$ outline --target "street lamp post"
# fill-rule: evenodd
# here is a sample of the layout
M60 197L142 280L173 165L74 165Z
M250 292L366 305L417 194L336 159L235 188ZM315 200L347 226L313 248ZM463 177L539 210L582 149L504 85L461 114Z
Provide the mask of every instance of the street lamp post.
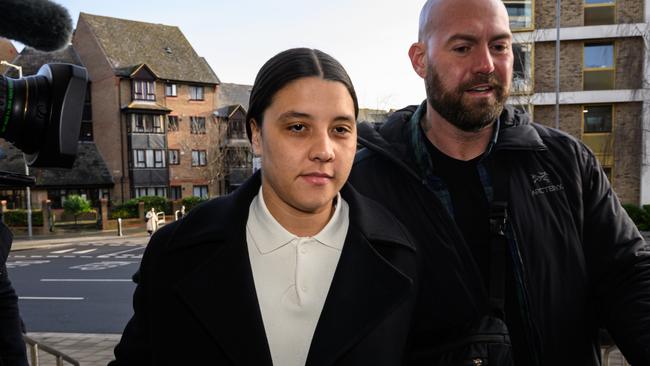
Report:
M28 232L28 236L31 238L33 234L32 229L32 218L31 195L31 191L29 185L26 188L27 213ZM0 61L0 64L8 66L13 68L17 70L19 75L19 79L23 77L22 72L22 66L15 65L3 60L4 61ZM29 168L26 162L26 158L23 153L25 164L24 162L25 169L25 175L29 175Z

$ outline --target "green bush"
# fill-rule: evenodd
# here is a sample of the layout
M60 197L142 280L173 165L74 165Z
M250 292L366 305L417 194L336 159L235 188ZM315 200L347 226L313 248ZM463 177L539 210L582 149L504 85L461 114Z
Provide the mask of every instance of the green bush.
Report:
M627 213L633 221L637 226L639 230L644 231L650 230L650 205L644 205L643 208L637 206L632 204L623 204L623 208L625 209Z
M28 226L27 219L27 210L18 209L14 210L5 211L3 218L6 225L11 226ZM43 226L43 218L41 210L32 210L32 226Z
M64 211L65 213L73 216L76 224L77 222L77 218L82 214L91 211L91 203L85 198L79 195L69 195L65 200L63 204Z
M136 216L137 218L137 208L140 201L144 202L144 206L145 212L151 210L149 209L154 208L156 212L162 212L169 213L171 212L170 205L169 201L165 197L155 196L141 196L143 197L134 198L126 201L124 205L130 207L132 206L135 207Z
M136 218L138 217L137 206L135 209L131 209L121 205L118 207L119 206L114 206L110 214L110 219L115 219L120 218L124 219L131 218Z
M182 205L185 206L185 211L186 213L190 210L195 206L207 200L207 199L194 196L190 196L182 199Z

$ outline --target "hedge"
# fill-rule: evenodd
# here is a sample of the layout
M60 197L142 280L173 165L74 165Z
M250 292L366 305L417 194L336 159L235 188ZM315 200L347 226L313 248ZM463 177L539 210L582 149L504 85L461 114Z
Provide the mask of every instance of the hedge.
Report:
M194 207L199 204L205 201L207 201L207 199L194 196L190 196L182 199L182 205L185 206L185 211L186 213Z
M27 219L27 211L20 209L5 211L3 217L4 221L7 226L12 226L16 227L21 226L28 226ZM43 219L42 210L32 210L32 226L43 226Z

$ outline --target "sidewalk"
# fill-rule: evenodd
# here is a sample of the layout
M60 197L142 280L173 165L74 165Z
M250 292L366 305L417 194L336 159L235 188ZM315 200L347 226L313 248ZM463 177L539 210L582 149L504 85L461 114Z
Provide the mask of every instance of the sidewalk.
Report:
M47 345L71 357L79 362L81 366L105 366L109 361L113 360L113 349L120 339L121 335L117 334L89 334L67 333L28 333L27 335L40 343ZM55 357L41 350L39 353L39 366L56 366L56 361ZM29 346L28 348L28 358L32 366ZM64 365L69 365L69 363L64 362Z
M108 230L104 231L98 230L92 230L76 232L59 233L57 232L40 235L33 235L31 239L26 235L14 235L12 251L49 247L54 247L87 241L124 240L125 238L146 237L147 234L144 228L138 227L133 228L125 228L123 231L123 236L117 236L117 230Z

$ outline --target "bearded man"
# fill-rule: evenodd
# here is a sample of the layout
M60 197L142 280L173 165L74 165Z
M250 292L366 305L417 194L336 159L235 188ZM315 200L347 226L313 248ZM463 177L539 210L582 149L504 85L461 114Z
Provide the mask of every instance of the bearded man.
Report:
M606 328L630 363L650 366L650 256L643 251L644 240L620 204L595 156L583 143L564 133L533 123L528 115L505 104L509 93L513 69L512 37L506 8L500 0L428 0L420 14L419 39L408 51L414 71L425 80L427 99L419 106L410 106L393 114L378 132L368 125L359 126L359 142L366 147L358 153L350 180L357 190L385 205L410 230L424 261L419 302L413 327L414 361L455 345L474 342L477 338L467 338L486 315L496 315L507 327L514 365L600 365L599 328ZM485 364L478 357L472 364Z

